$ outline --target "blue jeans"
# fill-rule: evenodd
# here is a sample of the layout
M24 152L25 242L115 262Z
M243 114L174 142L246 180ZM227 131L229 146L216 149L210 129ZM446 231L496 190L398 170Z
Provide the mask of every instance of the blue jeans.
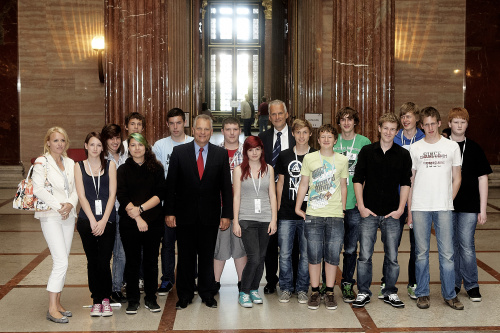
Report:
M267 126L269 121L269 115L267 115L261 116L263 115L259 116L259 133L261 133L267 130Z
M307 253L309 264L321 264L322 260L331 265L338 266L340 259L340 255L343 244L344 232L343 219L338 217L318 217L306 215L305 226L305 236L307 240Z
M410 247L410 256L408 264L408 286L412 286L416 284L415 269L415 242L414 233L412 228L409 229ZM399 218L400 224L400 232L398 244L398 248L399 248L406 223L408 212L407 207L405 207L404 212ZM382 284L384 284L386 279L382 275ZM382 272L384 272L384 266Z
M112 277L112 292L117 292L121 291L121 286L122 288L126 260L124 251L120 235L119 226L119 220L120 218L118 214L116 214L116 231L113 252Z
M175 252L176 232L175 228L171 228L165 225L165 230L164 235L162 239L161 256L161 264L162 274L161 281L169 281L173 284L175 284L175 276L174 272L175 268Z
M353 209L348 209L344 217L344 248L343 265L342 278L341 283L347 282L348 283L355 284L357 280L353 279L356 266L357 253L357 249L359 237L359 226L361 218L358 208L354 207Z
M390 294L397 293L396 281L398 280L400 267L397 260L398 252L398 245L400 230L400 225L399 221L391 217L387 218L380 216L370 216L361 219L359 236L360 242L360 251L358 261L358 268L357 273L359 293L363 293L371 295L370 287L372 280L372 256L374 251L374 247L377 237L377 229L381 228L381 239L384 245L384 262L383 262L385 281L385 288L381 291L385 297Z
M304 232L304 220L280 220L278 224L278 242L280 250L279 263L279 284L282 291L287 291L291 292L294 290L293 285L292 253L295 234L297 230L300 253L295 290L296 292L301 291L307 292L309 288L309 278L307 252L307 243Z
M463 280L464 287L467 291L478 286L478 275L474 237L475 233L478 215L477 213L473 213L453 212L454 240L455 287L460 288Z
M455 299L456 295L454 288L455 284L454 251L453 244L453 230L452 211L412 211L413 223L413 228L415 237L416 251L416 271L417 287L414 294L418 297L429 296L430 292L429 283L430 279L429 268L429 253L431 230L433 221L436 235L438 248L441 288L441 293L445 300Z

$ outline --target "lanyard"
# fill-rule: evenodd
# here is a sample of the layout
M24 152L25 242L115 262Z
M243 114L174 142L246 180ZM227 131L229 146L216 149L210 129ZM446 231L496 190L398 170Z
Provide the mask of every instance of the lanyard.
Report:
M464 144L461 156L461 167L463 167L463 163L465 150L466 146L466 137L464 140Z
M98 180L98 184L97 188L96 185L92 169L90 164L88 160L87 158L87 160L88 166L91 173L91 175L93 182L97 197L97 199L98 199L100 187L100 171L99 173Z
M355 134L352 144L349 150L347 146L346 148L347 152L352 153L352 150L354 146L357 134ZM341 152L343 152L342 137L340 134L340 144Z
M259 179L259 183L258 190L255 184L255 182L253 176L251 168L250 170L250 174L253 184L256 194L257 198L259 195L261 184L261 171L259 171L259 176L258 174Z
M299 161L298 158L296 150L296 145L293 149L293 150L295 154L295 160L298 161ZM308 147L308 150L306 154L309 153L310 149L310 147Z
M410 140L410 147L411 145L411 144L415 142L416 138L416 134L417 134L416 132L415 134ZM402 131L401 134L401 138L402 146L406 145L404 143L404 139L403 132L405 131Z
M332 171L333 171L335 160L335 152L334 155L332 157L333 161L332 162ZM318 151L319 156L321 161L321 165L323 166L323 159L320 152Z

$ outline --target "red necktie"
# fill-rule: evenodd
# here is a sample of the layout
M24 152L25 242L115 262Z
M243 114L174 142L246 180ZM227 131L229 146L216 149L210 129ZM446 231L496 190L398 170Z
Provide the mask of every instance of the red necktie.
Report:
M197 160L197 164L200 180L201 180L203 175L204 169L204 165L202 153L204 149L205 148L200 148L199 151L198 159Z

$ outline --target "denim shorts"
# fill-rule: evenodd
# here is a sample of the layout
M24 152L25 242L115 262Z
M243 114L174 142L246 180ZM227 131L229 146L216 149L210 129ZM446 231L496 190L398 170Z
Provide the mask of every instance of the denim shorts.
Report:
M318 217L306 215L305 226L305 236L307 240L307 246L308 260L309 264L320 264L323 258L326 263L337 266L340 261L340 254L342 249L344 237L344 230L343 219L338 217Z

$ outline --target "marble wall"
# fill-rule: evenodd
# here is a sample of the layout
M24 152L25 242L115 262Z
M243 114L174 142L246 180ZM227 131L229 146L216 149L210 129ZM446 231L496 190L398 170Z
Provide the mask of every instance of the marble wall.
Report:
M399 112L399 107L404 103L410 101L417 103L420 107L433 106L438 109L443 117L443 125L441 129L447 127L447 114L451 108L464 105L465 32L466 0L396 0L395 5L396 12L395 35L395 112Z
M42 153L44 136L48 128L56 125L65 128L68 132L72 147L77 148L83 147L83 141L87 133L93 130L99 130L104 124L104 85L98 81L97 54L91 49L91 39L97 35L104 35L103 0L41 0L37 1L25 0L18 0L19 61L20 103L21 159L24 165L29 165L30 159Z
M97 55L90 47L92 36L104 34L104 9L102 0L42 0L38 1L18 0L20 99L21 160L25 163L41 152L43 135L49 126L58 125L65 127L69 131L73 147L79 147L86 133L100 128L105 122L105 87L98 81L97 64ZM395 0L395 33L394 100L395 112L405 101L414 101L422 107L431 105L440 110L445 121L449 108L464 105L466 0ZM323 73L319 78L323 87L316 90L322 94L320 103L324 117L331 119L336 111L331 88L333 77L323 74L332 72L331 58L323 55L321 66ZM286 87L284 77L289 79L290 73L284 68L282 75L272 77L276 84L271 86L272 94L281 97L292 96L293 86ZM329 22L333 16L333 10L327 1L321 1L327 10L322 12L323 17L319 20L325 29L330 26ZM327 32L320 40L323 52L332 53L333 45L326 44L331 35ZM287 16L276 7L276 15ZM284 52L287 44L283 43L280 48ZM275 26L273 21L273 31L283 27ZM170 91L171 96L176 96L176 91ZM197 104L190 100L189 105Z

